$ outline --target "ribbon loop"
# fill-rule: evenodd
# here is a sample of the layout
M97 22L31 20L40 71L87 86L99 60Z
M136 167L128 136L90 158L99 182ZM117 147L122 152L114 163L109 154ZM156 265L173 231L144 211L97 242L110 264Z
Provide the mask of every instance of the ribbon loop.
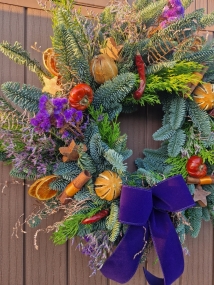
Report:
M194 202L185 182L181 175L177 175L167 179L159 183L155 186L151 188L152 191L154 208L170 212L176 212L181 211L189 207L194 205Z
M120 213L119 218L120 222L127 224L142 226L145 225L148 220L153 207L152 197L152 193L150 189L139 188L135 187L135 188L128 186L123 186L122 189L120 200Z

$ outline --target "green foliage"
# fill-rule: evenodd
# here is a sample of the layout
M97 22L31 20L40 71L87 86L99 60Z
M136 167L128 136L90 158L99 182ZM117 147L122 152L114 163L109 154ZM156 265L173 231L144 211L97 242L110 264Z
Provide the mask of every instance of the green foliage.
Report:
M150 187L154 186L155 185L162 180L162 178L158 173L149 171L142 168L138 168L137 173L137 174L141 174L142 176L141 181L142 179L146 181Z
M188 112L191 119L193 123L194 127L196 127L201 133L202 137L206 137L205 138L209 136L211 131L211 126L210 119L206 111L200 109L198 105L194 101L188 100Z
M166 140L170 138L175 135L176 131L172 129L173 128L169 125L171 124L166 124L159 129L153 134L153 139L157 141L161 141Z
M62 163L59 163L57 168L54 172L55 175L63 176L62 177L67 180L66 177L66 175L72 174L74 177L78 175L81 171L81 170L78 166L76 162L69 162L65 163L61 162ZM71 178L67 179L70 180L70 179Z
M137 12L140 11L148 5L151 1L149 0L138 0L134 1L132 5L133 5L134 8Z
M153 2L145 7L146 8L142 7L142 11L141 9L138 15L139 19L139 21L142 21L142 24L151 25L153 24L158 17L159 16L161 15L162 11L162 10L167 3L167 0L158 0L160 1Z
M88 56L87 50L84 46L84 42L81 37L76 35L74 30L68 29L63 25L59 25L54 28L54 36L52 41L55 52L58 54L57 59L57 66L62 77L65 81L65 83L70 82L74 78L86 83L90 84L92 80L89 69Z
M30 54L22 48L21 44L17 42L15 42L14 46L13 46L6 41L2 41L4 42L0 44L0 51L10 58L10 59L14 61L18 64L25 65L30 69L28 70L35 72L38 76L42 83L43 81L43 76L48 77L52 76L48 73L49 72L43 70L43 69L37 61L30 58Z
M96 90L94 95L94 99L92 103L92 106L97 110L99 109L102 104L103 108L103 113L108 113L109 119L109 120L113 120L121 111L122 109L122 105L121 103L124 98L133 91L136 83L136 75L132 73L125 73L119 75L112 80L107 81Z
M104 156L108 162L112 165L112 170L116 171L119 175L121 175L126 171L127 167L123 162L124 159L122 155L119 154L112 149L109 149L108 151L104 153Z
M30 173L30 174L26 171L27 172L23 171L18 170L20 169L13 168L10 172L10 176L20 179L25 180L23 179L32 180L36 180L37 178L37 174L35 173Z
M92 159L89 154L88 154L85 152L79 152L78 165L80 169L81 167L82 171L86 170L90 172L92 174L96 173L96 167Z
M177 175L178 173L182 175L184 179L186 178L188 174L186 169L186 165L188 158L186 157L170 157L166 159L165 162L166 163L172 166L172 168L167 176L171 177L169 176Z
M181 0L182 4L186 10L188 7L189 7L194 0L182 0L182 2Z
M214 12L211 13L207 15L204 15L201 19L200 23L202 27L202 28L206 28L205 27L214 25Z
M62 192L69 183L69 181L64 179L62 179L60 178L55 180L49 184L49 188L55 190Z
M109 241L114 242L115 242L118 237L119 236L122 224L118 221L114 224L114 225L110 235L109 237Z
M118 205L114 202L111 204L111 208L110 213L106 219L106 227L108 230L112 230L116 222L118 221L119 209Z
M100 209L99 207L97 208L95 208L86 213L82 213L76 214L70 217L63 222L59 227L57 231L52 234L51 238L56 245L63 244L69 239L70 239L76 235L78 231L80 222L86 218L90 217L97 213Z
M33 86L31 86L24 84L21 88L19 83L13 82L7 82L3 84L2 83L1 89L4 93L7 98L21 108L31 112L38 112L39 108L38 109L39 101L39 100L42 94L41 90Z
M163 173L165 168L167 165L165 162L168 156L167 151L167 145L163 144L161 147L161 148L155 150L149 149L144 149L143 154L144 152L145 157L142 162L142 164L138 162L139 168L144 168L149 171Z
M195 62L187 62L184 61L176 63L174 62L165 63L167 62L160 63L156 65L152 65L147 71L146 83L146 87L143 95L140 100L136 101L132 96L128 96L123 103L131 104L129 103L136 104L144 105L147 103L153 105L161 102L160 101L158 95L159 92L176 93L177 95L184 96L190 95L190 90L189 83L198 83L198 76L192 73L196 71L200 71L203 67L202 65ZM178 116L184 115L185 106L185 101L178 98L174 103L172 101L173 106L172 107L176 106L177 101L180 101L180 108L182 109L182 113ZM169 93L164 96L171 96Z
M101 136L102 141L103 141L108 144L109 147L112 148L116 141L119 139L120 135L120 123L117 122L117 117L115 120L111 121L110 122L109 117L107 113L103 113L103 106L101 105L99 109L96 110L92 107L89 108L89 113L94 120L97 126L98 126L99 132Z
M169 121L172 128L172 129L176 130L180 128L181 127L186 115L186 101L185 99L178 96L174 96L170 101L170 106L169 110L170 114L170 121Z
M175 157L181 152L182 148L184 145L186 140L186 136L185 132L181 129L177 129L175 135L173 136L169 139L168 150L168 155L171 157Z
M187 209L185 212L185 216L187 217L190 224L190 229L188 227L188 231L190 230L190 235L194 238L196 238L198 235L200 231L202 219L202 208L200 207L192 207L194 208Z
M202 210L202 219L206 221L210 221L210 216L209 209L207 207L203 207Z

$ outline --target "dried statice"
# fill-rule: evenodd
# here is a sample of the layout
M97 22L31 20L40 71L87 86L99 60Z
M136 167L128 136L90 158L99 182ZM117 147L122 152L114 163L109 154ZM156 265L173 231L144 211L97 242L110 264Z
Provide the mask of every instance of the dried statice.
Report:
M18 148L17 147L14 141L14 137L4 143L7 144L4 149L6 149L7 157L12 159L13 164L14 168L19 170L21 172L25 172L29 176L33 174L36 178L38 178L52 173L55 168L59 162L59 159L57 155L57 146L55 141L51 137L44 134L39 136L34 134L32 127L23 128L21 137L22 149Z
M108 234L104 231L99 231L88 234L84 237L78 245L77 247L82 253L90 257L89 263L89 267L92 271L92 272L91 276L95 274L97 270L100 270L108 256L112 251L113 245L113 243L109 241Z
M40 99L39 106L39 111L34 118L31 119L30 122L34 127L34 131L40 134L47 133L45 132L50 132L52 126L59 130L60 135L64 138L68 137L72 134L74 138L83 138L83 131L87 128L86 120L84 120L83 112L74 108L69 108L67 98L61 98L49 99L46 95L42 95Z

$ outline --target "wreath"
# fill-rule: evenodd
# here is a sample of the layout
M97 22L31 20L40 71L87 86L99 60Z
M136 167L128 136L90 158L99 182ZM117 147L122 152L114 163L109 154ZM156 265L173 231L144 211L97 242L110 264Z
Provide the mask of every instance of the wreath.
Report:
M113 0L99 16L89 12L86 18L78 11L74 10L72 0L38 2L51 13L53 22L52 47L42 52L44 68L26 52L18 42L12 45L5 41L0 44L0 49L4 54L17 63L26 65L29 69L37 74L43 86L42 89L27 85L11 82L4 83L1 88L4 94L0 99L1 128L0 153L1 160L12 164L11 176L34 181L29 188L28 193L33 198L41 201L40 206L24 221L31 227L37 227L43 219L61 210L66 214L63 219L43 230L53 231L51 239L56 244L61 244L79 235L79 246L84 254L89 255L91 260L89 264L94 274L98 269L107 277L122 283L126 282L134 275L139 263L143 263L154 244L164 276L165 284L170 284L183 273L183 252L186 234L197 237L203 220L207 221L214 218L214 178L212 174L214 169L214 89L212 83L214 79L214 51L212 43L200 35L199 30L214 24L214 14L204 15L203 8L185 15L185 10L190 4L192 0L137 0L131 5L125 0ZM130 113L145 105L162 104L164 114L161 127L153 135L154 140L163 142L159 149L143 149L143 158L137 158L135 162L137 169L134 173L128 172L125 160L132 155L132 150L126 148L127 134L121 134L118 117L121 112ZM161 280L145 270L145 274L149 284L163 284ZM34 46L37 51L41 52L38 47Z

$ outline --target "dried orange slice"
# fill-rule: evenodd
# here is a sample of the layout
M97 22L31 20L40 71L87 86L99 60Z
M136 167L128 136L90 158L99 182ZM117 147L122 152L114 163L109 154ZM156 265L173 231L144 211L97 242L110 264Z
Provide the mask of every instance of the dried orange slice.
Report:
M54 52L53 48L50 48L46 49L43 53L43 63L45 67L52 75L57 76L59 75L59 73L56 66L56 54Z
M57 191L49 188L49 184L56 179L57 176L53 175L48 176L44 177L44 179L41 179L39 183L34 187L36 187L35 194L36 198L40 200L48 200L52 198L57 195Z
M41 178L37 180L32 184L28 190L28 194L33 197L36 198L37 198L36 195L36 188L41 181L46 179L46 177L42 177L44 178Z

